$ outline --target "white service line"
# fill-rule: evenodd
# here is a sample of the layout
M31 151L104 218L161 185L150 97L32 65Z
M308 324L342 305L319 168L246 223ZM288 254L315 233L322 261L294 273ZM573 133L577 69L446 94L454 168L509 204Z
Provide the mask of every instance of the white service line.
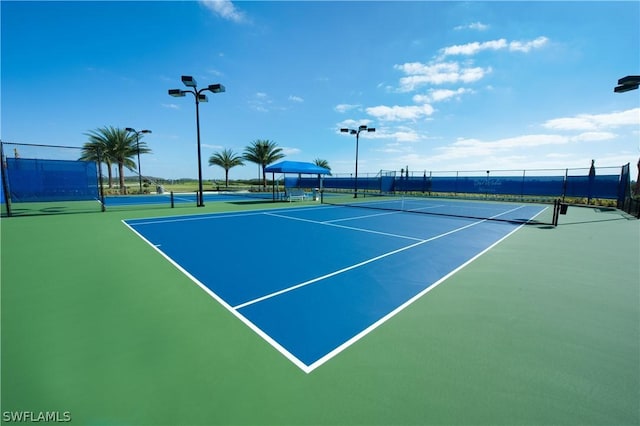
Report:
M373 214L358 216L351 217L338 219L323 221L323 223L328 223L326 224L344 221L348 221L352 220L363 219L373 217L374 217L397 214L402 213L402 211L391 211L389 212Z
M132 219L128 220L132 226L151 225L161 223L172 223L192 221L203 220L210 220L249 216L255 216L262 215L266 210L256 210L254 211L237 211L208 213L193 215L184 215L172 217L164 219L166 216L158 217L153 217L141 219ZM284 209L280 211L296 211L314 209L319 210L321 209L336 208L334 205L330 207L304 207Z
M414 237L382 232L368 229L339 225L323 221L318 221L307 219L300 218L272 213L265 213L263 214L270 216L282 218L292 220L305 222L334 227L362 232L370 233L398 238L407 239L417 241L422 241L423 239Z

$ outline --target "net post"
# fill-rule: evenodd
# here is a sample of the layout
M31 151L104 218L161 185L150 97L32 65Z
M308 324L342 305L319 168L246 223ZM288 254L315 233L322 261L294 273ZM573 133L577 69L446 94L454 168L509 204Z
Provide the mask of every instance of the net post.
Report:
M558 224L559 217L560 207L561 202L559 198L554 200L554 205L552 223L552 224L555 228Z

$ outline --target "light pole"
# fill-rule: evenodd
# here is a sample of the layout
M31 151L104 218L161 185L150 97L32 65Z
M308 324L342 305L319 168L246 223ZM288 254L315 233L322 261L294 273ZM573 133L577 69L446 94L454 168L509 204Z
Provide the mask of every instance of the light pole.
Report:
M630 75L623 77L618 80L618 86L614 87L614 93L623 93L629 91L638 89L640 85L640 75ZM636 192L640 192L640 158L637 163L638 173L638 178L636 182Z
M137 131L133 128L131 128L127 127L124 131L129 132L135 133L136 137L136 142L137 154L138 164L139 186L139 191L141 195L142 193L142 181L140 157L139 136L141 134L148 133L152 133L151 130L146 130Z
M208 91L215 93L225 92L225 87L221 84L212 84L205 88L198 90L196 80L191 76L182 76L181 79L184 85L193 89L193 90L170 89L167 93L171 96L178 97L184 97L186 93L190 93L194 95L195 99L196 111L197 143L198 163L198 171L199 189L197 197L197 207L204 207L203 196L202 167L201 162L201 149L200 136L199 113L199 102L208 102L207 96L201 92Z
M361 125L357 130L353 129L345 128L341 128L339 132L345 133L349 133L356 136L356 147L355 170L354 193L354 198L357 198L357 191L358 169L358 158L359 138L359 134L364 131L369 132L375 132L375 128L370 128L365 125Z

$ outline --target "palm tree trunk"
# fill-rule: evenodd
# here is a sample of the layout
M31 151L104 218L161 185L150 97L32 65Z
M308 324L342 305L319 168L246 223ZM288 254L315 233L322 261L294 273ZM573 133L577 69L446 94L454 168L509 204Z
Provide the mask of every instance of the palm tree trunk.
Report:
M113 178L112 167L111 169L112 164L109 160L108 162L106 162L108 173L108 188L111 189L113 188Z
M126 190L124 176L124 163L122 162L118 162L119 184L120 182L120 192L122 195L126 195Z
M228 174L229 176L229 169L225 169L225 187L229 188L228 187L229 181Z
M265 174L266 165L262 165L262 172L263 184L263 188L265 191L267 186L266 181L266 172Z

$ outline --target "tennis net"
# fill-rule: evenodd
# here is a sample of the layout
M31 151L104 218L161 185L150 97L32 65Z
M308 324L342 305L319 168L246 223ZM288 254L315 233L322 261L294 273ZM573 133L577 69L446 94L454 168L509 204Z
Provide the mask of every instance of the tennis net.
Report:
M321 194L321 200L323 204L359 208L442 216L467 218L477 220L489 220L523 224L554 225L555 208L540 204L502 202L483 200L468 200L436 198L426 196L386 193L358 192L356 198L356 193L350 192L332 192L324 190Z

